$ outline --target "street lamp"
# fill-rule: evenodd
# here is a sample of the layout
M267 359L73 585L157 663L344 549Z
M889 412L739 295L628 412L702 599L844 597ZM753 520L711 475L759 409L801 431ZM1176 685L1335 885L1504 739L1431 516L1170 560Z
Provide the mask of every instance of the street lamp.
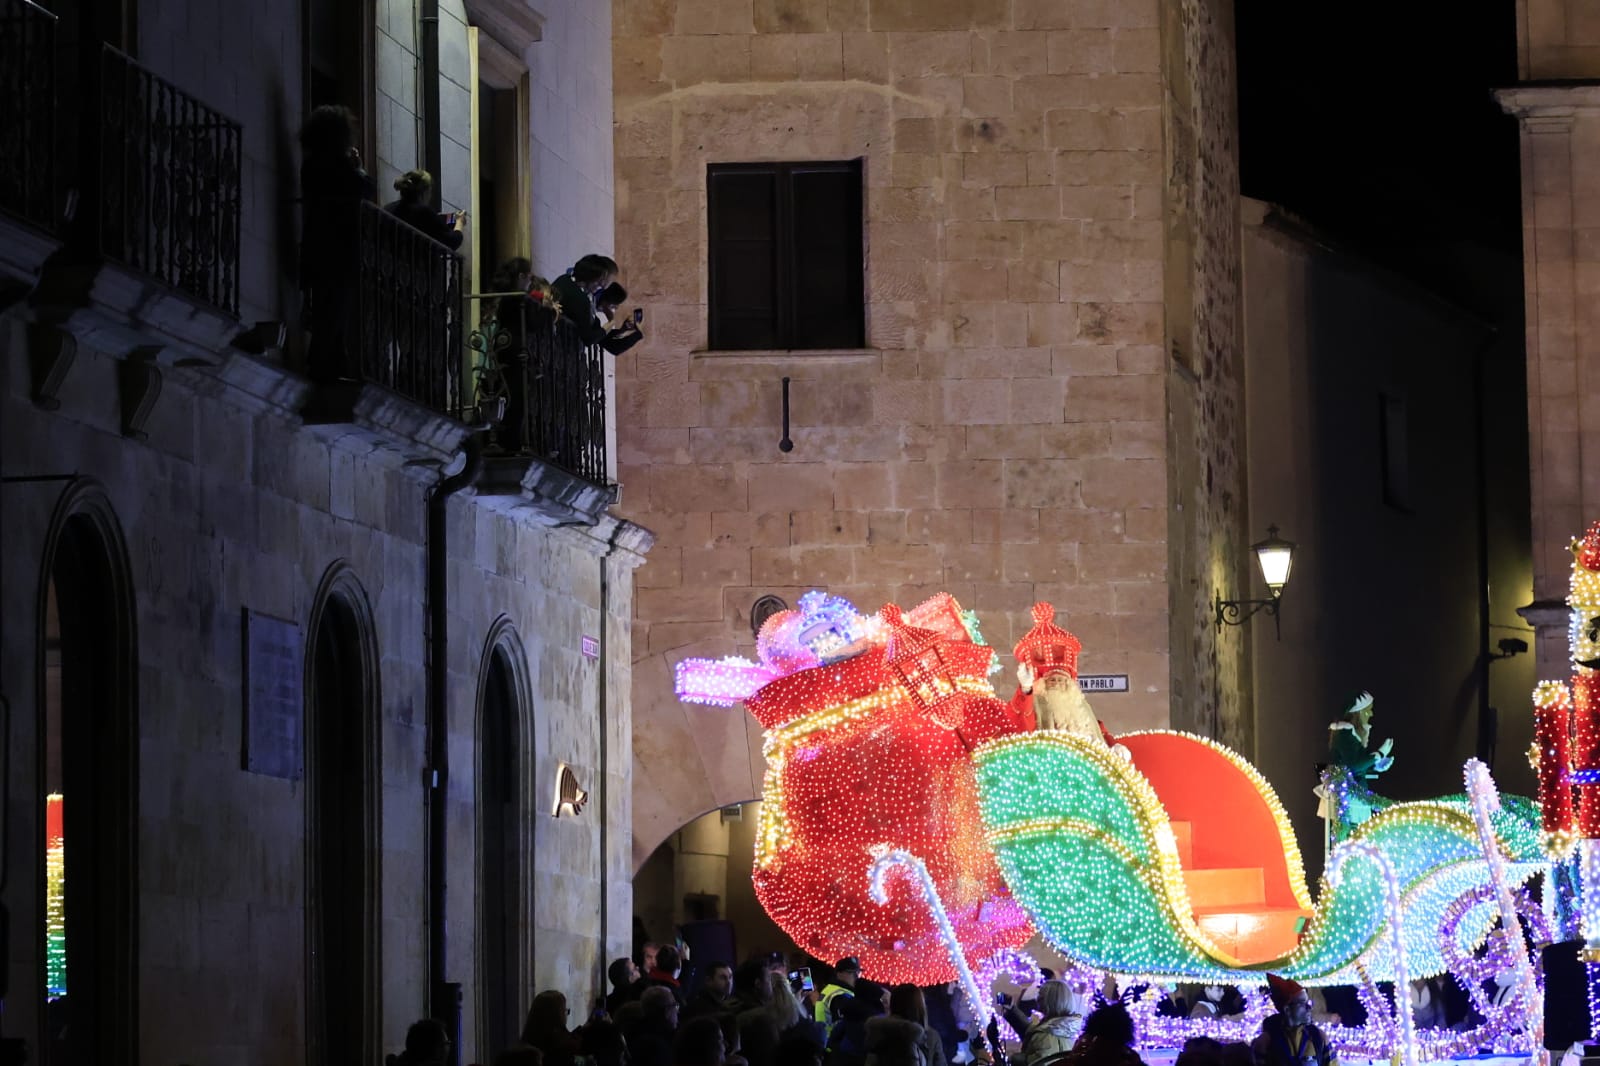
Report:
M1281 640L1281 623L1277 622L1282 591L1290 578L1295 544L1278 536L1278 527L1270 524L1267 538L1252 545L1263 579L1271 594L1269 599L1224 600L1218 590L1215 602L1215 624L1219 632L1223 625L1240 625L1262 609L1274 617L1278 633Z

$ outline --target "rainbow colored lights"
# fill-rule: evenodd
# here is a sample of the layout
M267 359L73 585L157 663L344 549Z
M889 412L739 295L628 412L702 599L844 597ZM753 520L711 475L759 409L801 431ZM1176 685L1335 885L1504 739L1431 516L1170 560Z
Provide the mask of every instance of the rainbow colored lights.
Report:
M46 993L52 997L65 995L67 991L64 879L65 875L63 797L60 793L46 796Z

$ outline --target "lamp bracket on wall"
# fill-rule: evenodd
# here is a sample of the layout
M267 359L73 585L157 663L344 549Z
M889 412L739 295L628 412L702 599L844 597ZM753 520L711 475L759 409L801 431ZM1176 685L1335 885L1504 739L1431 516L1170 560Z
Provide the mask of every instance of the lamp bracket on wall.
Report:
M1275 596L1268 599L1224 600L1218 591L1215 601L1215 624L1218 631L1225 625L1236 626L1241 625L1256 614L1265 611L1274 618L1277 637L1281 640L1281 622L1279 618L1279 608L1282 597Z

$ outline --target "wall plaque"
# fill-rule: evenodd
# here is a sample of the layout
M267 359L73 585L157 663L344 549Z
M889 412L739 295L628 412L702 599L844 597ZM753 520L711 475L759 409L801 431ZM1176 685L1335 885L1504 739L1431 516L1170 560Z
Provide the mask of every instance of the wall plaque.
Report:
M1078 679L1081 690L1086 693L1097 692L1129 692L1129 676L1122 674L1110 674L1108 675L1081 675Z
M243 694L244 698L243 767L248 771L290 780L299 780L304 774L304 751L303 644L299 624L247 609L243 610Z

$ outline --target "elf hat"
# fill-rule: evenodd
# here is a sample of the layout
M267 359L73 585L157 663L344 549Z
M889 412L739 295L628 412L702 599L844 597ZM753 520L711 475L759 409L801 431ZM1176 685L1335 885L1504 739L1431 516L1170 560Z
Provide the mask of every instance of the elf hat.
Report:
M1077 678L1077 660L1082 644L1076 637L1053 622L1055 610L1051 604L1041 601L1032 607L1032 616L1036 624L1015 646L1014 655L1018 662L1027 664L1039 679L1056 670L1064 670L1073 677Z
M1290 1002L1296 999L1306 991L1302 986L1291 979L1284 978L1268 972L1267 977L1271 997L1275 1006L1281 1010Z

